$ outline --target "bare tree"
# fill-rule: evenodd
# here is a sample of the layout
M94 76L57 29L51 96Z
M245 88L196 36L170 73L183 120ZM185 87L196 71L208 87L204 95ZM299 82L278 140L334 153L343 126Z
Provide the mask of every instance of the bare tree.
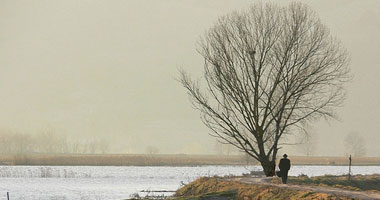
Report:
M243 12L237 12L221 17L200 41L198 50L204 59L204 82L193 81L185 71L181 71L181 83L186 88L194 106L201 111L202 120L206 126L212 130L211 134L226 143L230 144L243 151L260 162L267 176L273 175L275 159L278 151L281 146L280 139L285 135L320 117L333 117L333 108L341 103L344 97L343 83L349 80L348 59L347 52L336 39L331 36L327 27L321 23L315 13L302 3L293 3L286 7L282 7L272 4L256 4Z
M56 133L54 129L50 127L48 127L41 130L41 131L35 138L37 146L38 152L45 153L61 153L61 151L60 151L63 145L61 144L61 140L60 136Z
M100 139L98 143L100 152L103 154L107 153L109 150L109 143L103 138L101 139Z
M27 134L18 132L13 130L0 130L0 154L2 153L7 154L11 153L12 154L16 153L17 154L23 154L33 152L35 147L32 136Z
M158 154L159 153L159 149L157 147L149 145L149 146L146 147L146 153L150 155Z
M105 139L103 138L94 138L91 140L87 141L88 149L89 153L93 154L96 153L103 153L103 154L107 152L109 147L109 145Z
M232 151L235 149L232 145L228 144L224 144L219 142L219 141L216 140L215 143L214 147L214 151L219 155L229 155L234 152Z
M88 149L88 153L93 154L95 154L98 150L99 148L98 143L96 139L92 139L92 140L87 141Z
M305 155L309 157L310 156L314 154L316 150L318 141L318 135L314 133L312 134L308 133L305 133L299 137L299 141L297 143L296 148L300 151Z
M345 153L347 155L351 155L358 157L365 156L366 153L365 142L364 138L357 133L355 132L351 132L346 136L344 141Z
M11 154L18 153L16 154L35 153L106 153L109 149L109 145L105 139L94 138L91 140L78 140L68 139L67 135L63 134L58 134L51 128L44 128L40 133L35 135L26 133L22 133L12 130L6 130L0 129L0 154Z
M79 140L75 139L76 140L71 139L68 143L68 149L69 153L81 153L81 144Z

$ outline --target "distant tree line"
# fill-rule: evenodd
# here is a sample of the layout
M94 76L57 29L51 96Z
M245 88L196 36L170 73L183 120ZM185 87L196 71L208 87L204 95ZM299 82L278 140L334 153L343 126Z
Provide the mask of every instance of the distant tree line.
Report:
M365 139L363 136L356 132L351 132L347 134L344 140L345 154L346 156L351 155L355 156L356 157L362 157L366 155L366 144Z
M0 130L0 154L15 154L38 153L81 153L86 154L103 153L107 153L109 149L109 143L104 139L98 138L94 138L87 140L73 140L68 138L67 135L62 134L58 134L53 131L43 131L38 134L30 134L24 133L8 130Z

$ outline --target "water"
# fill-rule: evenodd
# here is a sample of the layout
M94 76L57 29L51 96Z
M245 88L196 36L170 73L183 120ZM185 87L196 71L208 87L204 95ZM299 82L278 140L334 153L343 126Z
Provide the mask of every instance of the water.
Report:
M78 199L83 200L118 199L127 199L133 194L138 193L141 195L146 195L141 190L166 190L173 191L179 188L182 183L186 184L201 176L228 175L242 175L242 173L247 173L251 170L258 171L262 168L258 166L210 166L188 167L147 167L125 166L120 167L106 166L0 166L0 200L6 200L6 192L10 192L11 200L73 200ZM303 174L310 176L318 176L327 174L336 175L346 174L348 171L348 167L342 166L293 166L289 173L292 176ZM353 166L352 169L353 174L369 174L380 173L380 166ZM169 195L172 193L165 193Z

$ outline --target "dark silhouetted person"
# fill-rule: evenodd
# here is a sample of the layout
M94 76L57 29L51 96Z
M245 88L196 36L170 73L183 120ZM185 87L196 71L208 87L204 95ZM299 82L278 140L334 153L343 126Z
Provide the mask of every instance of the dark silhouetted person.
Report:
M288 157L287 154L284 154L282 159L280 160L279 167L282 180L282 183L285 184L286 184L288 176L288 172L290 169L291 163L290 165L290 160L286 158Z

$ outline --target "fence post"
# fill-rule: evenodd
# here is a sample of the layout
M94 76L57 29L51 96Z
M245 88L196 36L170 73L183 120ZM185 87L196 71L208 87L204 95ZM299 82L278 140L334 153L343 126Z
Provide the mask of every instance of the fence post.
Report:
M9 192L7 192L7 200L9 200Z
M348 178L350 182L351 180L351 170L352 158L350 154L349 161L349 171Z

